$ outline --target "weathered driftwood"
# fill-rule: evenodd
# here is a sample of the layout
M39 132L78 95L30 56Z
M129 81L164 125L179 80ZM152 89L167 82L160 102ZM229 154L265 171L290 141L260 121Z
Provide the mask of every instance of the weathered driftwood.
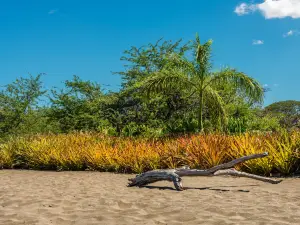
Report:
M268 153L263 153L261 154L255 154L247 156L242 157L220 165L204 170L193 169L185 168L158 170L149 171L138 175L135 178L129 179L130 183L128 185L129 187L136 186L140 187L152 183L165 180L173 182L176 190L180 191L184 190L182 183L182 178L180 177L187 176L215 176L226 175L250 178L274 184L280 183L282 181L269 178L247 173L238 171L233 168L236 165L252 159L262 158L268 156Z

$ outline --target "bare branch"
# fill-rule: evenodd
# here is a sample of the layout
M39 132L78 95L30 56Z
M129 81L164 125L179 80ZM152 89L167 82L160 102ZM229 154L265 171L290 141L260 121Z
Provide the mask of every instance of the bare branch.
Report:
M238 171L232 168L236 165L244 162L248 160L262 158L268 156L268 153L264 153L260 154L255 154L247 156L242 157L231 161L211 168L206 170L202 170L182 168L175 169L161 170L155 170L146 172L136 176L135 178L129 179L130 183L128 185L129 187L136 186L140 187L145 185L159 181L164 181L162 180L173 182L176 190L180 191L184 190L181 177L184 176L213 176L228 175L232 176L245 177L258 180L269 183L276 184L281 182L281 180L277 180L243 172Z
M277 184L281 182L283 180L276 180L269 178L256 175L243 172L238 171L234 169L229 169L225 170L220 170L214 173L214 176L226 175L242 177L245 177L258 180L265 182L267 182L273 184Z

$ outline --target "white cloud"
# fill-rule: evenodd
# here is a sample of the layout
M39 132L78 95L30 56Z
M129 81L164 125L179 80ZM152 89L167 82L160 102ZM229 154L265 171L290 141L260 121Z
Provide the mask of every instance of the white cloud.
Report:
M234 12L238 14L239 15L243 15L248 14L252 12L258 11L263 14L266 19L290 17L296 19L296 18L300 18L300 0L263 0L265 1L259 4L252 4L242 3L238 6L236 8Z
M58 9L54 9L52 10L51 10L47 13L50 15L57 13L59 10Z
M287 32L288 33L283 34L283 37L295 36L300 35L300 31L296 30L291 30Z
M255 45L263 45L264 43L264 41L262 40L253 40L252 44Z
M234 12L240 16L248 14L253 12L256 11L256 5L252 4L241 3L240 5L236 7Z
M263 87L267 88L269 85L268 84L264 84Z

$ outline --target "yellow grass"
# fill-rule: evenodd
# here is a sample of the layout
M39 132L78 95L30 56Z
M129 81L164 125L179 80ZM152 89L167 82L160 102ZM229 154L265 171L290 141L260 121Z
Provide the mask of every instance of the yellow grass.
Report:
M10 140L0 145L0 167L7 168L47 169L56 170L82 170L86 169L102 171L125 172L129 172L140 173L149 170L167 168L176 168L184 165L188 165L192 168L208 168L245 155L264 152L269 152L270 156L266 158L249 161L237 168L259 174L268 175L271 173L280 173L286 175L295 172L299 166L300 132L271 134L244 134L236 136L231 136L215 134L203 135L197 135L172 139L154 140L109 137L94 133L80 133L39 135L29 137L21 137Z

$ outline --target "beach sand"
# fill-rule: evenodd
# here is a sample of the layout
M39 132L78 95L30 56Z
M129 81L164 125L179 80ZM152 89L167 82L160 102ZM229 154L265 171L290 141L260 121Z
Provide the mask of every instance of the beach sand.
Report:
M285 179L282 183L274 185L244 178L218 177L183 177L183 185L189 189L179 193L173 189L173 184L168 182L159 182L145 188L126 187L127 179L135 175L131 175L91 172L57 172L0 170L0 225L34 224L45 225L51 224L57 225L124 224L212 224L220 225L229 224L266 224L270 225L300 224L300 179Z

